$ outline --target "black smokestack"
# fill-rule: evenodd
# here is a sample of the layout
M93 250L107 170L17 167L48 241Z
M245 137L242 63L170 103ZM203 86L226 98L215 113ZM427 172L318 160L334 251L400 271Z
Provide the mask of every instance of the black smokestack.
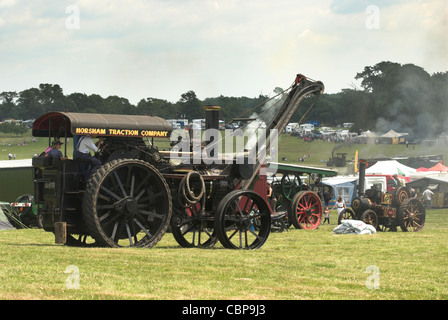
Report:
M207 106L205 107L206 117L206 122L205 129L219 129L219 115L221 107L219 106Z
M214 129L219 130L219 118L221 106L205 106L206 119L205 124L205 130L206 128L205 137L206 145L208 145L213 142L214 142L214 137L209 134L208 129ZM210 155L212 157L214 157L214 150L211 150Z
M363 192L365 184L365 173L367 164L366 160L359 160L359 177L358 192L358 196L362 196L361 195Z

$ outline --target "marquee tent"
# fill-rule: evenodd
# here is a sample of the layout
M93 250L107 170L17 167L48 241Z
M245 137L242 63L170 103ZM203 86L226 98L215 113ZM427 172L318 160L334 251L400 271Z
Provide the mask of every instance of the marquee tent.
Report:
M433 171L448 172L448 167L444 165L440 162L438 164L428 169L429 171Z
M391 130L385 134L381 135L381 137L386 138L397 138L408 135L410 134L406 133L399 133L393 130Z
M422 192L428 187L435 192L448 193L448 177L423 177L423 178L416 180L407 183L407 186L410 187L414 188L419 191Z
M405 138L403 138L410 135L407 133L399 133L393 130L390 130L390 131L385 134L384 134L379 137L382 142L387 142L396 144L405 142Z
M395 160L389 160L385 161L379 161L374 165L366 169L366 174L372 175L377 174L391 175L396 174L406 177L409 177L411 173L416 173L416 169L406 166Z

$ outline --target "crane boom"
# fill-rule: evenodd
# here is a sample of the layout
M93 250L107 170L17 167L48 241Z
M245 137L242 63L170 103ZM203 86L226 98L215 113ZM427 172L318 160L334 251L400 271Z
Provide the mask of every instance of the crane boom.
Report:
M290 87L288 95L286 99L273 118L271 122L267 127L267 132L274 130L278 133L283 132L289 122L303 100L306 97L311 94L319 95L324 92L324 84L319 81L315 81L307 78L301 74L297 74L294 84ZM242 181L241 189L246 190L250 188L262 165L266 161L266 151L270 150L273 142L278 138L278 134L270 134L266 137L261 137L257 142L256 147L252 149L252 152L256 152L263 145L265 145L265 152L260 153L256 158L256 162L254 166L252 174L250 178Z

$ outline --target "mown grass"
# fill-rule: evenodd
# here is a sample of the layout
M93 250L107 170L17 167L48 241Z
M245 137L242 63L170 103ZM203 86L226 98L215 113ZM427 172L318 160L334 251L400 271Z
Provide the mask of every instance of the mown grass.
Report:
M253 251L224 250L219 243L212 249L188 249L180 247L168 232L158 245L150 249L77 248L54 244L54 235L37 229L0 231L0 299L122 299L201 300L205 299L294 300L310 299L329 300L381 300L448 299L448 210L429 210L424 231L416 233L394 232L378 233L374 235L336 235L331 232L336 225L336 215L331 216L332 223L323 225L312 231L291 229L287 232L271 234L267 242L261 249ZM80 270L79 289L68 289L66 268L73 265ZM367 289L366 282L372 274L365 272L370 265L378 268L378 289Z
M38 230L13 230L0 232L0 299L161 299L166 300L195 299L223 299L286 300L309 299L335 300L346 299L426 299L439 299L444 300L448 298L448 209L428 211L426 226L420 233L389 232L372 235L334 235L332 231L337 221L335 214L331 216L332 224L320 226L318 230L309 231L292 229L288 232L271 234L267 242L259 251L237 251L223 249L219 244L209 250L180 248L170 233L166 234L160 243L152 249L79 248L55 245L53 234ZM447 150L438 146L429 149L421 145L408 149L401 145L337 145L320 141L305 143L295 137L282 135L279 144L279 159L286 157L290 163L299 162L298 158L311 152L304 165L325 165L321 160L327 161L334 147L341 146L337 152L347 152L349 160L359 148L361 157L434 154L446 154ZM11 147L1 143L1 160L7 160L8 152L16 153L16 159L30 158L33 154L43 152L49 140L40 138L38 142L30 143L30 137L8 137L2 136L0 140L13 143ZM66 288L66 268L73 265L80 269L80 289L70 289ZM370 266L378 267L379 274L379 289L368 289L365 284L371 274L365 271ZM28 140L28 146L17 146L16 142ZM68 145L68 151L74 146Z

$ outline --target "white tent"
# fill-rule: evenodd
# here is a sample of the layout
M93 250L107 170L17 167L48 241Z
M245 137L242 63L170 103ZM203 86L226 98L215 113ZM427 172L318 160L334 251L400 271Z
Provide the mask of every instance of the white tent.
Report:
M379 138L379 142L382 143L393 143L391 144L405 143L407 135L408 136L410 135L407 133L399 133L393 130L391 130L385 134L381 135Z
M396 174L408 177L412 174L416 172L416 169L407 166L402 164L395 160L388 160L386 161L379 161L375 164L372 166L367 168L366 170L366 174L370 174L371 175L376 174L391 175Z
M385 134L384 134L380 137L389 138L398 138L400 137L410 135L407 133L397 133L396 131L392 130L391 130Z

